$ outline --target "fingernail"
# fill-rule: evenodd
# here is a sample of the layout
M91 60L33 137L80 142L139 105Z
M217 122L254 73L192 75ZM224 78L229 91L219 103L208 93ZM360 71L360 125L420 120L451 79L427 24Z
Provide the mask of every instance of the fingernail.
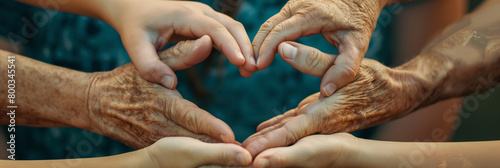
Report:
M247 164L246 159L245 159L243 154L240 153L236 155L236 159L240 166L241 165L246 165Z
M254 57L250 57L250 62L251 64L256 66L256 62Z
M224 135L220 135L220 140L222 140L224 142L228 142L227 137Z
M237 55L238 58L244 60L245 60L245 59L241 52L238 52Z
M161 83L161 84L170 89L175 89L173 88L174 86L174 79L171 77L167 75L166 75L162 78Z
M323 90L324 90L324 91L327 95L325 96L331 96L336 90L336 86L332 83L330 83L326 85Z
M294 60L297 54L297 48L287 43L282 43L281 47L282 51L283 57L290 60Z
M199 42L201 38L200 38L196 40L195 39L195 43L193 49L196 49L198 47L199 43Z
M257 67L261 64L262 60L260 57L256 59L258 60L257 61L256 65Z
M266 159L261 159L259 163L258 161L257 168L267 168L269 165L269 161Z

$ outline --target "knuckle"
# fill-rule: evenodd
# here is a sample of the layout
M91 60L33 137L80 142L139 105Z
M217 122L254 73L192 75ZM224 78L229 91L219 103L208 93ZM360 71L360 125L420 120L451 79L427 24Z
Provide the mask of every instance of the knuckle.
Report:
M261 30L262 31L267 31L267 32L272 30L274 28L275 24L274 20L270 19L266 21L265 21L263 25L262 23Z
M229 166L233 166L235 162L233 160L230 153L226 150L222 150L224 151L220 151L218 154L218 158L224 163Z
M353 68L352 66L346 65L341 69L341 71L339 72L342 78L349 80L349 82L353 80L355 77L357 73L357 69Z
M312 51L308 53L306 60L306 64L309 68L313 69L317 68L321 61L320 59L321 59L322 54L319 50L313 49Z
M287 163L287 158L285 156L281 155L276 155L272 157L274 158L270 159L275 163L273 165L276 167L285 167L285 166Z
M194 114L193 109L189 109L182 113L180 120L182 122L188 127L188 129L194 133L199 133L199 131L197 123L197 118Z

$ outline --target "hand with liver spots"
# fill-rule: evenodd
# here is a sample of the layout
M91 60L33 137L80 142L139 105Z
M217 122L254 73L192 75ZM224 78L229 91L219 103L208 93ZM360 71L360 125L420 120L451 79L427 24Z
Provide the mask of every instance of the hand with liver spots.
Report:
M253 156L269 148L286 146L294 143L300 139L311 134L320 133L325 134L339 132L350 132L392 120L400 117L414 109L413 103L421 101L418 93L422 92L422 81L415 75L407 72L397 71L384 66L376 61L364 59L361 64L360 69L354 80L343 88L339 89L336 93L329 97L324 97L319 93L314 94L306 98L294 109L288 111L282 115L277 116L261 124L257 128L257 133L251 136L243 142L243 146L247 148ZM322 70L309 73L317 73L324 72L328 67L330 55L323 54L319 51L315 52L310 52L315 49L297 44L293 44L298 46L298 54L296 60L304 59L300 57L308 57L307 53L321 53L323 58L319 58L324 65ZM305 63L298 61L298 66L306 65Z
M144 79L134 65L130 63L109 72L102 72L94 73L93 77L93 81L90 88L88 101L89 113L89 126L90 130L115 139L129 146L136 148L142 148L150 145L162 137L177 136L193 137L208 142L218 142L235 143L234 134L227 124L201 109L193 103L183 99L177 90L170 90L158 84L152 83ZM196 41L187 41L181 42L164 52L159 54L162 61L169 65L173 70L185 69L200 62L209 55L212 45L210 37L204 36Z
M254 53L258 56L257 63L257 69L263 69L269 66L278 50L278 45L284 41L293 41L301 37L309 36L321 33L329 43L336 47L339 51L338 58L330 64L325 72L320 86L321 93L325 96L329 96L342 87L354 79L364 56L368 48L369 42L376 25L377 20L382 8L389 4L388 0L318 0L314 1L306 0L290 0L281 10L280 12L267 20L261 27L253 41ZM310 64L316 64L319 62L311 61Z
M365 59L361 62L360 70L352 82L340 89L333 95L325 98L318 93L308 97L301 102L298 107L271 119L259 125L256 133L243 142L243 146L254 156L269 148L287 146L306 136L317 133L349 132L379 124L405 116L413 111L441 100L482 92L497 86L500 80L500 18L490 16L498 16L500 5L484 5L462 20L450 26L416 58L396 68L388 68L373 60ZM321 76L338 57L323 53L315 48L288 41L280 44L279 51L285 61L302 72L317 76ZM318 64L310 64L311 60Z

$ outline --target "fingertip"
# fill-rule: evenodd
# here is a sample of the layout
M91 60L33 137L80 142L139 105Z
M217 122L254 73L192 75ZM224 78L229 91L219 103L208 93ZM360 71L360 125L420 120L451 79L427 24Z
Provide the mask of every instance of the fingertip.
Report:
M328 97L332 95L337 89L336 85L332 83L329 83L321 89L321 91L323 95L323 96Z
M246 150L245 149L241 149L238 153L237 155L236 153L236 159L239 164L239 165L236 166L248 166L250 165L252 161L252 157L250 153Z
M162 77L161 82L162 85L169 89L175 89L176 84L176 80L173 77L166 75Z

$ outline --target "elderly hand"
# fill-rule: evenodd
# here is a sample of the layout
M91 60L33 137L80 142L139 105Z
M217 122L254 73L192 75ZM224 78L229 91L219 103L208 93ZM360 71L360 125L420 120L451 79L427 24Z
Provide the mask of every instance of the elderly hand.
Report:
M240 67L241 76L250 77L257 70L250 40L242 24L223 14L215 11L207 5L197 2L150 0L144 1L126 0L124 1L118 1L111 11L103 19L113 26L119 33L122 39L123 43L133 62L144 79L156 83L160 83L167 88L174 89L177 83L177 79L174 73L170 67L160 61L157 52L161 50L167 43L182 40L197 38L206 35L211 37L215 46L223 52L231 63Z
M182 98L177 90L171 90L157 84L149 82L142 77L134 65L130 63L109 72L99 72L94 74L94 78L90 89L88 101L89 113L89 126L90 130L106 136L113 138L134 148L142 148L152 144L163 137L174 136L180 136L193 137L208 142L224 142L231 143L235 142L233 133L227 124L201 109L194 104ZM175 70L184 69L198 63L209 55L212 47L212 42L209 36L204 36L196 41L184 41L160 54L160 59Z
M252 160L250 153L240 146L233 144L226 144L218 143L216 144L203 142L196 139L185 137L168 137L166 138L162 138L152 145L145 148L141 151L145 152L145 156L147 156L144 162L147 164L140 167L198 167L206 165L231 166L239 166L241 167L250 165Z
M269 149L264 151L255 158L253 164L254 168L281 167L309 167L313 168L320 167L340 167L355 166L351 161L356 159L358 138L346 133L336 133L338 134L326 135L313 135L305 137L294 144L290 146Z
M331 96L326 98L317 93L308 97L301 102L298 107L271 119L259 125L257 129L257 133L251 136L243 142L243 146L254 156L263 151L270 148L286 146L294 143L300 139L311 134L320 133L350 132L399 118L409 113L422 98L420 94L425 88L422 79L416 74L401 70L396 70L388 68L377 62L369 59L364 59L361 64L360 69L354 80ZM280 46L289 45L296 48L297 52L294 58L286 60L289 64L302 71L312 75L318 75L325 72L331 63L335 60L333 55L325 54L316 49L293 42L284 42ZM317 65L311 67L305 60L317 60ZM287 53L283 53L281 49L280 52L285 57L291 56Z
M331 95L337 90L353 80L357 73L362 60L367 50L371 36L376 26L377 19L382 8L387 4L386 0L318 0L314 1L306 0L290 0L282 9L280 12L269 19L263 24L253 41L254 53L258 55L257 65L258 69L263 69L270 65L278 49L278 44L284 41L293 41L301 37L322 33L326 40L337 48L340 54L337 59L329 64L328 68L324 74L320 88L323 95L327 97ZM286 51L292 53L297 52L291 48L285 48ZM319 63L314 60L308 62L313 66ZM288 56L294 57L295 53Z

